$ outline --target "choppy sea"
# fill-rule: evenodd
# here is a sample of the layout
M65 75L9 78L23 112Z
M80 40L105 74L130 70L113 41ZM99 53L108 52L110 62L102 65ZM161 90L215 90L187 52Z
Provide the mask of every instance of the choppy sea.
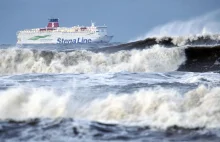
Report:
M103 45L79 45L75 46L71 45L25 45L0 45L0 142L30 142L84 142L109 141L122 142L126 141L149 142L168 142L173 141L201 142L212 141L219 142L220 136L220 59L219 35L210 36L192 37L149 38L140 41L122 44L118 43Z

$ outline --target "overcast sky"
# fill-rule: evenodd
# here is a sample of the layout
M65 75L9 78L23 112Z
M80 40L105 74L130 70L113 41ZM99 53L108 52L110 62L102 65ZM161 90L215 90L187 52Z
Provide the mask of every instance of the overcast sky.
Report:
M165 24L172 21L179 20L185 20L200 16L215 10L220 9L220 0L0 0L0 44L7 43L16 44L16 31L31 28L46 27L49 17L56 17L60 19L60 26L64 26L68 27L76 25L90 25L91 20L95 22L98 25L107 25L109 34L114 34L114 41L126 42L139 36L145 34L156 26Z

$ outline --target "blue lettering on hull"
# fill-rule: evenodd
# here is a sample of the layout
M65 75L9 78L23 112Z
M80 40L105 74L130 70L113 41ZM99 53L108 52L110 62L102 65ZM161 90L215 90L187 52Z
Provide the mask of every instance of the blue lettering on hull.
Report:
M83 43L81 44L90 43L93 41L90 39L79 38L75 39L70 39L58 38L57 41L58 44L78 44Z

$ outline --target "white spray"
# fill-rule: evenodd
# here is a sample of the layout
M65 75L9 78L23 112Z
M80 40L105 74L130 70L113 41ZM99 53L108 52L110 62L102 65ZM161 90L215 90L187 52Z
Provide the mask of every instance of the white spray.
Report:
M220 14L220 10L217 10L204 15L184 21L178 20L180 21L175 21L168 23L164 25L158 26L149 31L146 35L141 36L131 41L135 41L145 39L151 37L156 37L160 38L167 37L177 37L173 39L174 44L179 45L184 44L184 40L188 39L193 40L199 35L214 35L213 37L211 36L211 38L218 39L220 39L220 37L215 35L215 33L216 34L220 33L220 22L219 18Z

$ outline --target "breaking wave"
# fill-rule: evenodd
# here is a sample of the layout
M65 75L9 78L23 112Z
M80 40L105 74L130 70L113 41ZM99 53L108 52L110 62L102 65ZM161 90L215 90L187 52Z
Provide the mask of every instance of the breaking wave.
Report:
M176 48L168 49L163 47L156 45L149 49L138 50L120 51L111 54L99 52L101 53L96 53L89 51L84 50L84 51L59 52L55 51L45 51L26 49L17 49L13 48L9 49L1 49L0 52L1 55L0 60L0 74L7 74L30 73L83 73L114 72L119 72L123 71L134 72L160 72L173 71L177 70L180 65L185 62L185 58L184 53L182 48Z
M75 99L70 93L60 95L60 94L53 90L48 90L44 88L29 88L29 89L20 87L0 92L0 119L13 119L15 120L33 118L55 118L59 117L66 118L84 119L103 122L107 123L110 122L125 124L145 125L158 128L166 128L172 126L176 126L188 128L202 127L209 128L220 128L220 110L219 106L220 98L220 87L208 88L202 85L197 88L183 94L174 89L167 89L159 87L148 89L142 89L130 94L110 94L105 98L94 99L86 103L79 99Z
M211 47L215 46L220 45L220 35L218 34L208 35L199 36L195 35L189 36L168 37L152 37L137 41L124 44L117 45L115 46L102 48L97 50L98 51L102 51L112 53L112 52L116 52L120 50L124 50L139 49L149 48L153 46L158 45L166 47L181 47L185 46L190 47Z

